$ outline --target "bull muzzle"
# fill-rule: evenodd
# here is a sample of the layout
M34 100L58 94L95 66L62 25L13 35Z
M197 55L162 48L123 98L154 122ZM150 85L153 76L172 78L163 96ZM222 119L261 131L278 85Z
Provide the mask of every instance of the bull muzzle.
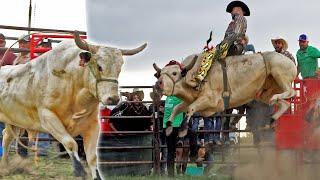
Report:
M163 81L162 80L158 80L155 84L155 88L156 90L159 94L162 94L163 90L164 85L163 87Z

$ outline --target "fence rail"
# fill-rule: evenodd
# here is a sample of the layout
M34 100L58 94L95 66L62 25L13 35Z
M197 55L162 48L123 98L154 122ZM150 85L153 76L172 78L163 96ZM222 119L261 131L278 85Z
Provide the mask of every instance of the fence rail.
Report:
M54 32L67 33L74 33L74 30L64 30L58 29L42 28L33 28L29 27L15 26L4 25L0 25L0 29L18 30L27 31L36 31L45 32L49 32L56 33ZM79 31L79 34L84 35L88 34L84 31Z

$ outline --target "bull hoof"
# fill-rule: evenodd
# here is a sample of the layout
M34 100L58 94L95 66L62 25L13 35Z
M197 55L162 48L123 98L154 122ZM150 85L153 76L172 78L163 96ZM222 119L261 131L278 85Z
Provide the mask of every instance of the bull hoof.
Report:
M100 175L98 170L96 168L96 174L98 176L93 179L95 180L102 180L101 176Z
M179 132L178 136L181 138L185 137L187 135L188 129L183 129L180 131Z
M74 156L72 157L74 172L74 176L77 177L83 177L81 178L85 179L86 175L85 169L83 167L80 161L78 161Z
M166 130L165 128L166 135L167 137L170 136L173 130L173 127L171 126L167 126Z

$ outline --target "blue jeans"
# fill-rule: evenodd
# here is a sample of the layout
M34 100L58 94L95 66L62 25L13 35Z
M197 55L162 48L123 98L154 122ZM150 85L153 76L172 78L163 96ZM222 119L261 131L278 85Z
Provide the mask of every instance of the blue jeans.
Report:
M204 119L204 130L221 130L221 117L207 117L205 118ZM217 132L213 133L206 133L204 138L205 142L213 141L217 141L220 140L220 132Z
M49 141L40 141L39 139L38 146L40 148L39 155L47 155L47 153L46 149L49 148L50 144ZM45 133L39 133L38 137L40 138L38 139L43 138L50 138L49 134Z
M221 116L217 116L216 118L215 116L215 121L214 130L221 130L222 126L222 120ZM214 140L220 140L220 135L221 133L220 132L216 132L215 134L214 132Z
M190 121L192 122L191 131L193 132L197 131L199 126L199 122L201 118L202 117L198 116L200 115L195 113L195 115L191 117Z
M5 128L5 124L1 122L0 125L0 133L1 137L3 136L2 133ZM2 138L1 139L0 146L2 146Z

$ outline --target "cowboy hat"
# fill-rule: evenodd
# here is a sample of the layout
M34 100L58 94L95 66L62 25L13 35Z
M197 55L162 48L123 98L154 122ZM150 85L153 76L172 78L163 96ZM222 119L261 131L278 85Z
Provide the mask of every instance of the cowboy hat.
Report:
M243 9L244 15L245 16L250 16L250 11L247 5L241 1L233 1L229 3L226 9L226 12L231 13L234 7L241 7L242 11Z
M141 101L144 99L144 92L138 88L134 88L132 93L131 93L133 96L136 95L140 97Z
M276 37L278 38L271 39L271 41L274 47L275 47L276 41L281 41L283 45L283 50L287 51L286 50L288 49L288 45L285 39L284 39L280 37Z

